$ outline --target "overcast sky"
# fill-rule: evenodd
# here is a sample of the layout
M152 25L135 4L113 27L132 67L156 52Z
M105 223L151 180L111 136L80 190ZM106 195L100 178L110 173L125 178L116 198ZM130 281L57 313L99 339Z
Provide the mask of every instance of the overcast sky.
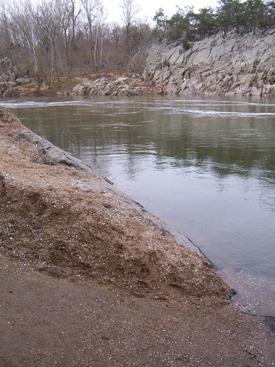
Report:
M191 0L193 1L179 0L135 0L135 3L141 10L138 16L141 20L148 20L151 24L152 19L159 8L163 8L164 12L167 16L171 16L176 13L177 9L177 4L180 8L184 8L186 6L194 6L195 10L205 7L209 6L216 7L219 3L215 0ZM102 0L108 13L107 22L120 22L121 16L121 7L120 9L121 0Z
M152 24L154 23L152 19L160 8L162 8L166 16L170 17L176 13L178 8L176 7L184 8L187 6L193 6L196 11L201 8L210 6L215 8L219 5L219 0L133 0L136 6L139 7L140 11L136 17L143 21L147 21ZM110 23L111 22L121 23L121 15L122 11L120 5L122 0L101 0L105 8L105 14L108 14L106 21ZM43 0L30 0L35 4L43 2ZM3 0L8 4L11 0ZM80 3L80 0L77 1Z

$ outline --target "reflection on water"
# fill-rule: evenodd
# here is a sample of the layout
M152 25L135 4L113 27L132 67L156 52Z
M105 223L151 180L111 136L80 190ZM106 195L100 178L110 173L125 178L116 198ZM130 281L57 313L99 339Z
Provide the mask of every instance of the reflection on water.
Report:
M143 204L148 210L161 217L180 232L191 238L221 270L225 278L237 288L244 288L249 289L251 283L251 293L254 298L254 310L262 312L275 313L275 117L275 103L243 100L158 98L150 97L129 99L99 98L65 101L51 101L45 100L6 102L26 125L58 146L71 152L96 168L115 182L119 188ZM259 296L268 291L268 307L255 300L255 284L260 285Z

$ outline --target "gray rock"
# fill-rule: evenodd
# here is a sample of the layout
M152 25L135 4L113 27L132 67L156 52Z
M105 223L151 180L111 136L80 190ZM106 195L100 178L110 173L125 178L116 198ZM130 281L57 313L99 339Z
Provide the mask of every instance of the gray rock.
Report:
M82 83L76 85L72 90L72 94L83 95L88 95L86 94L95 95L113 95L118 96L123 95L127 96L128 95L135 95L139 94L139 89L129 86L129 78L125 77L121 77L114 80L110 78L103 77L90 82Z
M151 83L155 85L159 85L164 92L181 95L192 94L217 94L234 95L234 94L269 97L274 96L275 92L275 29L271 29L265 32L250 33L242 36L234 32L228 33L224 38L222 34L218 34L192 44L190 49L186 51L183 47L176 45L169 45L165 47L161 44L152 46L148 54L147 65L144 72L144 78L147 83Z
M30 84L32 81L30 78L17 78L16 81L17 84L20 85Z

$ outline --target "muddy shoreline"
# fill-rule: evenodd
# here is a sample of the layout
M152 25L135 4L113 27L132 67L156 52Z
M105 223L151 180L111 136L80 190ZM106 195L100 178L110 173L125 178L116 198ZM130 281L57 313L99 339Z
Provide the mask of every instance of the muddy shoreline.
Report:
M230 288L217 274L207 260L186 246L182 246L159 219L153 216L81 162L27 130L6 108L0 108L0 272L2 288L0 303L1 325L0 361L3 366L45 365L74 366L208 366L274 366L274 320L245 315L232 304ZM73 336L75 331L82 337Z

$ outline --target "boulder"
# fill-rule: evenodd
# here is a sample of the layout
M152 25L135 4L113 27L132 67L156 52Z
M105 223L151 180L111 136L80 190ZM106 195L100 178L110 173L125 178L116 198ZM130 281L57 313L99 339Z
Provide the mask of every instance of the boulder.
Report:
M118 96L123 95L127 96L128 95L135 95L139 94L138 88L129 85L129 78L125 77L120 77L114 80L106 77L102 77L90 82L83 82L76 85L72 90L72 94L81 95L106 95L104 96L111 95Z

